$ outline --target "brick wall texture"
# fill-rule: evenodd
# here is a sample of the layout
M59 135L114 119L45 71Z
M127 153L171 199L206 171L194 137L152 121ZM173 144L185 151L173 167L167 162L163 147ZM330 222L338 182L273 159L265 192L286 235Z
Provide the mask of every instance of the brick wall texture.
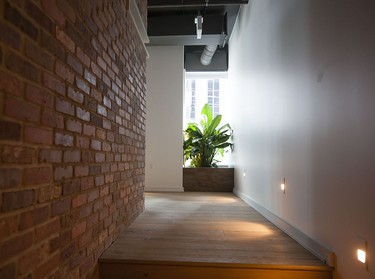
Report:
M0 0L0 7L0 220L0 278L98 278L98 257L116 238L121 230L127 227L144 209L145 105L145 81L146 54L128 10L128 0ZM137 0L142 16L146 21L147 5L145 0Z

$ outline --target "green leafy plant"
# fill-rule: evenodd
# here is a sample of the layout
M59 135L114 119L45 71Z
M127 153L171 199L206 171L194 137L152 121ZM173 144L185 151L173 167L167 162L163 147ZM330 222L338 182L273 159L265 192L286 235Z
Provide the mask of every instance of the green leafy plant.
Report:
M213 118L212 110L209 104L205 104L201 112L201 121L199 126L197 123L189 123L187 128L184 132L185 137L183 145L184 153L184 162L185 162L191 159L191 167L217 167L217 163L219 162L218 155L223 156L225 149L229 148L233 149L233 145L230 141L233 132L229 124L224 125L219 127L220 123L222 119L222 115L218 115Z

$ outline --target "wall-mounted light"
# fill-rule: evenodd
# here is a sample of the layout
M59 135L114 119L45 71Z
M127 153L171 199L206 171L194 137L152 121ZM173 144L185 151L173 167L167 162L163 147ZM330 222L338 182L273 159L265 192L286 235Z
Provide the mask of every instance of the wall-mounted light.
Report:
M361 263L366 263L366 251L365 251L361 249L357 249L357 257L358 261L363 262Z
M357 246L356 253L357 259L360 263L364 265L364 266L367 271L367 241L361 237L359 235L357 238Z
M282 183L281 183L280 187L284 194L285 194L285 189L286 185L285 178L284 178Z
M197 39L201 39L202 34L203 22L203 17L200 15L198 15L195 19L196 29Z

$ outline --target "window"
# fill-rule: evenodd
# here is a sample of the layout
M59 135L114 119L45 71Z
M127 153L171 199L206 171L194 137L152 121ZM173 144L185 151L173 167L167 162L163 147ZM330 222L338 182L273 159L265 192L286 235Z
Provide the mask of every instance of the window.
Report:
M219 88L220 80L218 79L214 79L212 80L208 80L208 92L207 90L208 99L207 101L211 107L215 116L219 114L220 114L220 86Z
M184 127L186 127L188 123L200 121L200 112L205 103L209 103L212 108L215 117L217 114L224 114L225 108L224 106L226 77L226 73L192 73L190 72L185 74L185 86L184 109Z

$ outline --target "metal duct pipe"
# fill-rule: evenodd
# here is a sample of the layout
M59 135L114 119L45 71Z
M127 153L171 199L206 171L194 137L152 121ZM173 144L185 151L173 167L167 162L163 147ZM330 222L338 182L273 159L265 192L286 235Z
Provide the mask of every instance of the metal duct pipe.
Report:
M214 55L217 48L217 45L206 45L204 49L201 56L200 60L201 64L205 66L210 65L213 55Z

